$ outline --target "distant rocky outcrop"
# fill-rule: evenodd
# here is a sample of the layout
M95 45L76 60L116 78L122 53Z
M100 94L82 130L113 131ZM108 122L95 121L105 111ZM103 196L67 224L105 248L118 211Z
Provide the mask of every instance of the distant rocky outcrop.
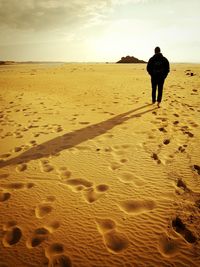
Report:
M0 65L6 65L15 64L15 62L13 61L0 61Z
M148 63L144 61L139 59L132 56L125 56L127 57L122 57L121 60L120 60L117 62L115 63Z

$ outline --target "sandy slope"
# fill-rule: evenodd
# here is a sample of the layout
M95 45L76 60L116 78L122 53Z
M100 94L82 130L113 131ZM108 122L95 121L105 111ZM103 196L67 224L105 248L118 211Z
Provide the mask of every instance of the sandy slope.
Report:
M53 266L99 267L186 266L200 266L200 154L199 150L200 138L199 128L200 122L200 65L172 65L170 75L166 82L162 108L150 105L151 99L150 81L145 69L146 65L74 64L56 66L26 65L4 66L0 67L0 227L0 267Z

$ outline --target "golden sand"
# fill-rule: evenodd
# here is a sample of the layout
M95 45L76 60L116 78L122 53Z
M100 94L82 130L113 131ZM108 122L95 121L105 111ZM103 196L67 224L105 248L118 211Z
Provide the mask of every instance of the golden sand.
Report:
M54 267L152 267L157 266L195 267L200 266L200 156L199 148L200 140L199 126L200 122L200 65L172 64L170 74L166 80L161 108L151 104L150 79L146 72L146 64L125 65L111 64L70 64L51 66L35 64L0 66L0 242L0 267L7 267Z

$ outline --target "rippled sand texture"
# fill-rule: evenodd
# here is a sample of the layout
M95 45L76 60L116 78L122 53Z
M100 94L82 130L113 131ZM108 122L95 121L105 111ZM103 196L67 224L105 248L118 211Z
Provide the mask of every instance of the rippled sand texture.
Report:
M150 80L145 70L146 65L84 64L70 64L53 66L41 65L23 65L0 66L0 247L0 267L70 267L152 267L157 266L195 267L200 266L200 154L199 150L200 138L200 65L172 65L170 74L166 82L162 105L160 109L151 104Z

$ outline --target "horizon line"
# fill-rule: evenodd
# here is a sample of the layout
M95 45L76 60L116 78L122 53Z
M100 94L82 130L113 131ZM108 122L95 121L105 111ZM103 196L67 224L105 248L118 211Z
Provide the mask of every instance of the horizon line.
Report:
M40 63L63 63L68 64L79 63L84 64L90 63L115 64L115 63L120 64L147 64L147 62L137 63L118 63L114 61L64 61L48 60L25 60L21 61L9 60L0 60L0 62L3 62L13 64L17 63L18 64L23 64L27 63L31 64L31 63L35 64ZM199 62L185 61L172 61L169 63L174 64L200 64L200 60ZM1 65L3 66L5 64L0 64L1 67Z

